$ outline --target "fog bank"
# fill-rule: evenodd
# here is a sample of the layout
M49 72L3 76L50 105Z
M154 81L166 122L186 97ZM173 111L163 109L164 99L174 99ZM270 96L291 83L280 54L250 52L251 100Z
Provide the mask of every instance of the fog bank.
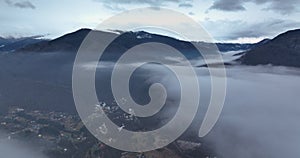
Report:
M25 142L13 139L9 139L9 136L6 134L0 133L0 157L7 158L47 158L38 147L33 145L29 142Z

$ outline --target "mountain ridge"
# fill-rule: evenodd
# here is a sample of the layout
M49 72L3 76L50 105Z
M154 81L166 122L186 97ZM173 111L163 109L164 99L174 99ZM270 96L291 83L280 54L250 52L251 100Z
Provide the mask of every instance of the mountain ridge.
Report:
M300 29L296 29L294 30L290 30L281 34L280 34L273 39L263 45L257 47L253 49L246 52L245 51L245 55L241 58L241 63L247 65L265 65L269 64L279 66L283 66L300 67Z
M31 36L29 37L24 37L16 38L10 37L8 38L0 37L0 52L11 52L27 46L29 45L38 43L44 41L50 41L47 39L39 38L44 36Z
M65 52L73 52L77 51L81 43L88 33L93 30L87 28L83 28L73 32L69 33L55 39L48 41L42 41L42 42L30 45L27 46L17 50L16 52L56 52L60 51ZM145 41L143 42L152 41L151 37L155 38L158 41L173 41L173 43L177 42L179 46L180 45L188 45L183 47L190 47L191 42L192 43L204 43L202 42L184 41L175 38L157 34L151 33L149 33L145 31L141 31L135 32L130 31L128 32L123 32L121 36L123 36L123 35L127 37L127 42L132 42L137 44L141 42L138 41ZM228 43L215 43L221 52L235 51L252 49L252 48L256 47L259 43L250 44ZM105 33L115 34L115 36L119 36L119 34L111 32L108 32L100 31L98 32ZM122 42L121 44L123 45L127 45L128 44Z

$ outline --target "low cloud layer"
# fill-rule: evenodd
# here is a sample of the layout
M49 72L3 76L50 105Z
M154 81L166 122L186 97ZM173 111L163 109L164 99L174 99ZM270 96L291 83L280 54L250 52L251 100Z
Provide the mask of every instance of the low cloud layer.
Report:
M214 9L226 11L241 11L246 10L245 4L249 2L254 3L258 5L264 5L267 6L263 9L266 10L272 10L279 13L283 14L287 14L295 12L297 10L296 6L299 5L299 1L297 0L284 0L286 1L280 0L215 0L213 4L210 8L210 9Z
M26 142L19 141L14 139L8 139L8 135L0 132L0 151L1 155L0 157L7 158L47 158L47 156L43 154L41 150L36 146L31 146L30 143Z
M4 2L10 6L19 8L24 9L36 9L36 6L34 5L29 1L21 1L15 2L11 0L4 0L6 1Z
M216 125L208 135L203 138L206 143L212 144L214 150L219 157L228 158L257 158L270 157L274 158L291 157L300 157L300 152L298 149L300 145L299 132L300 134L300 126L297 122L300 115L299 99L298 95L300 91L299 79L300 79L299 69L283 67L257 66L256 67L245 66L243 67L232 67L227 69L227 93L224 107L220 117ZM200 103L206 103L208 98L210 98L210 91L208 90L210 83L210 78L206 69L202 68L196 70L199 77L203 99ZM161 80L169 80L167 87L175 87L172 81L168 76ZM174 96L175 92L181 90L174 88L170 89L175 91L167 95L175 98L179 96ZM196 131L200 130L197 127ZM206 104L201 104L201 106Z
M207 138L215 145L215 149L220 157L229 158L236 157L251 158L270 157L274 158L291 157L300 157L300 152L297 148L300 144L299 134L300 132L300 127L297 121L299 119L300 109L298 105L299 97L298 97L300 85L298 82L299 78L299 69L280 67L259 66L256 67L232 68L228 69L228 83L226 100L222 114L217 125L212 132Z

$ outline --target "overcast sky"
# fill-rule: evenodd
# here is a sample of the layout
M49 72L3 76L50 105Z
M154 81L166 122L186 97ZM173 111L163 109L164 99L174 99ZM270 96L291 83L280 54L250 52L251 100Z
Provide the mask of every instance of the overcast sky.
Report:
M22 36L45 35L49 38L54 38L81 28L94 28L104 20L123 11L136 8L149 6L154 7L162 7L175 10L185 14L201 24L212 36L216 41L233 42L256 42L264 38L271 38L281 33L291 29L300 28L300 0L0 0L0 36Z

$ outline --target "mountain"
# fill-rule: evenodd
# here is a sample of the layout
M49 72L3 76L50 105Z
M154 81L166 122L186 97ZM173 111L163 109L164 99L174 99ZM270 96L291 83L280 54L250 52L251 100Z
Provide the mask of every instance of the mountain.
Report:
M15 39L13 38L6 38L0 37L0 45L3 45L11 43L15 41Z
M0 52L10 52L24 47L33 44L38 43L44 41L48 41L45 39L40 39L41 36L31 36L33 37L29 37L13 38L6 38L0 37Z
M265 39L257 43L247 43L243 44L237 43L216 43L217 46L220 52L224 52L237 51L245 51L250 50L264 44L269 41L269 39Z
M157 42L172 46L173 47L182 52L188 52L186 54L188 58L198 57L200 56L191 42L183 41L173 38L166 36L159 35L146 32L142 31L134 32L125 32L120 35L116 33L99 31L96 31L88 29L81 29L79 30L65 35L56 39L49 41L45 41L27 46L16 51L17 52L70 52L74 53L77 51L85 37L92 31L98 37L105 37L109 36L111 37L115 37L115 40L106 48L106 52L110 52L105 58L112 60L111 54L116 57L122 54L131 48L137 45L150 42Z
M98 31L94 31L94 33L97 33L100 37L105 34L110 34L111 36L118 37L112 43L113 46L123 50L127 49L139 44L149 42L155 42L153 41L176 45L178 45L183 48L187 48L192 46L190 42L181 41L170 37L159 35L148 33L143 31L135 32L125 32L120 35L116 33ZM89 32L93 30L89 29L80 29L80 30L70 33L56 39L50 41L42 42L27 46L18 50L20 52L72 52L77 51L80 46L80 45Z
M81 29L75 32L71 33L70 33L53 40L47 41L43 41L35 44L29 45L18 50L16 51L19 52L50 52L69 51L76 51L79 47L81 43L86 36L91 30L89 29Z
M172 46L180 50L189 51L194 50L194 46L191 44L203 44L203 42L191 42L179 40L171 37L155 34L149 33L144 31L134 32L123 32L119 37L119 34L110 32L94 31L100 35L105 34L109 34L113 36L117 37L114 42L112 42L110 50L113 51L125 51L130 48L136 45L149 42L157 42L167 44ZM70 33L53 40L49 41L43 41L35 44L29 45L23 48L17 50L17 52L76 52L80 46L83 40L92 29L80 29L80 30ZM254 48L258 44L247 44L225 43L216 43L216 44L221 52L247 50Z
M251 50L245 53L245 54L241 59L242 64L251 65L263 65L270 64L274 65L283 66L300 67L300 29L296 29L298 30L293 30L283 33L271 40L266 43Z

